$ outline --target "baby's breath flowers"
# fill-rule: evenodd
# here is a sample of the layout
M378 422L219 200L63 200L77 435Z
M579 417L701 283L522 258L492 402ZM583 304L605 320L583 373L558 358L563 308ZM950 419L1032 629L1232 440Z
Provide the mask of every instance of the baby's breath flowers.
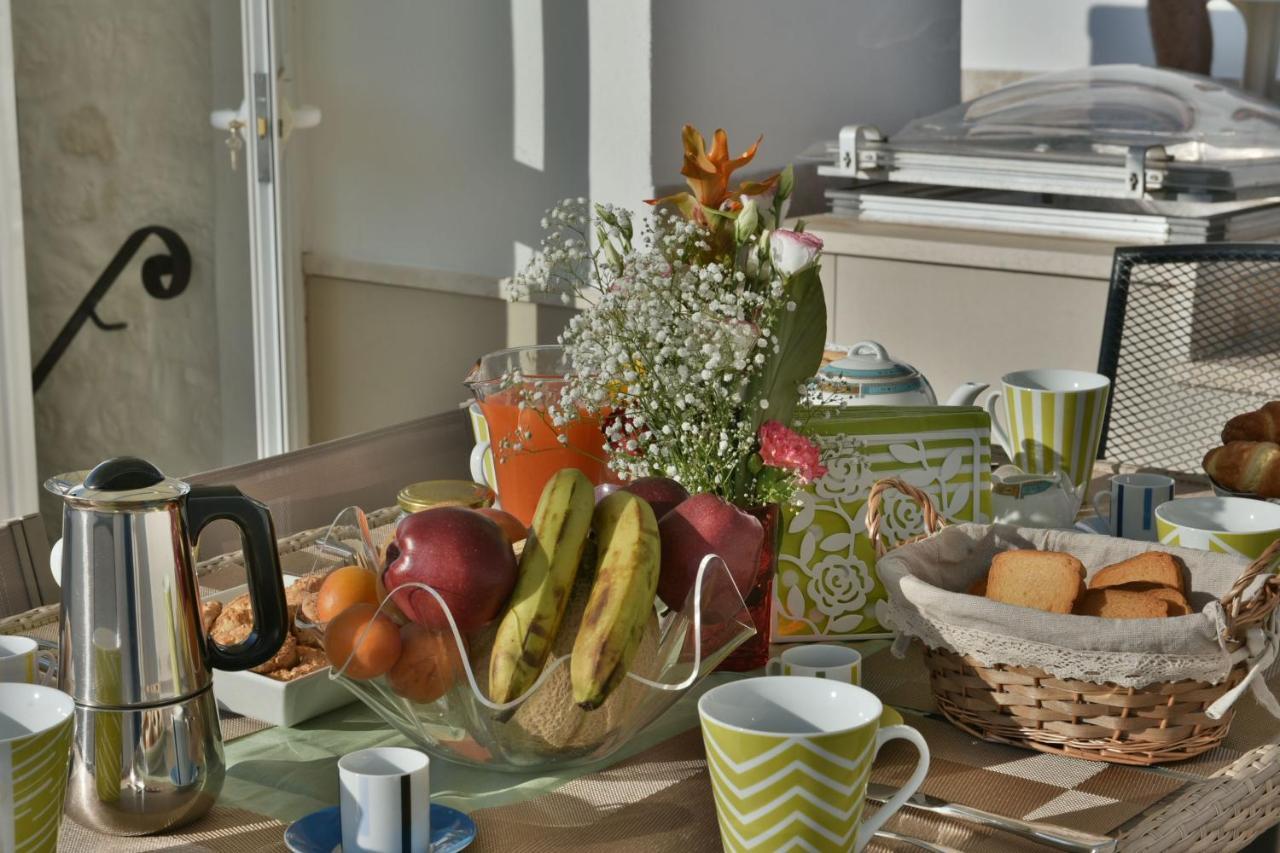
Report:
M762 458L762 424L791 425L800 386L817 371L825 335L825 312L815 250L808 256L790 249L797 235L806 248L822 244L814 237L776 229L793 186L790 168L763 182L742 185L737 192L717 189L739 161L726 160L724 165L700 171L697 197L683 195L673 208L660 206L636 235L629 210L608 205L588 206L584 199L566 200L549 211L543 221L547 234L530 265L505 283L510 299L534 292L552 292L568 302L580 297L589 306L571 320L560 338L569 368L558 399L545 404L546 417L558 429L588 413L602 417L609 467L624 479L660 475L678 480L692 492L712 492L745 507L786 500L818 468L790 463L804 438L787 430L792 456ZM699 202L704 194L718 202L714 208ZM774 426L764 434L780 435Z

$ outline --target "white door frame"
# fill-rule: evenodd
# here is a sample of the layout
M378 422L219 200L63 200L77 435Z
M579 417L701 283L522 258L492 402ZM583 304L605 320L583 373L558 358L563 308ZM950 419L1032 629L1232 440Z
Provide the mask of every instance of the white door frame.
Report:
M241 0L242 44L245 101L249 118L246 129L245 161L249 203L248 217L250 244L256 414L259 458L276 455L292 448L296 434L289 351L289 307L285 292L286 277L282 254L279 121L276 64L274 0Z
M38 511L38 491L31 361L30 352L21 188L19 170L16 101L10 0L0 0L0 522Z

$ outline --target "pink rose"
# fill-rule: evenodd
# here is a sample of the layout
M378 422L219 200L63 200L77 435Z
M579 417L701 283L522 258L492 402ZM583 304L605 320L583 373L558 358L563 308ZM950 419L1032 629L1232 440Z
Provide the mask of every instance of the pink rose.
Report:
M791 275L815 262L823 247L823 241L818 237L809 233L780 229L773 232L770 239L770 249L774 268L784 275Z
M811 482L825 475L828 469L820 463L820 450L814 443L775 420L770 420L761 425L759 432L760 454L764 465L795 471L804 483Z

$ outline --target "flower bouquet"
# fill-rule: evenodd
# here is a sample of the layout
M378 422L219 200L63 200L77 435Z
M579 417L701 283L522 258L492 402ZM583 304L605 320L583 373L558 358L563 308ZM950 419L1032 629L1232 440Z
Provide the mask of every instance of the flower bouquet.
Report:
M581 417L602 417L608 466L617 477L645 489L653 478L671 479L695 496L662 516L665 573L669 564L667 538L699 535L704 553L684 555L686 565L712 551L723 557L751 610L759 635L729 664L743 670L763 665L767 657L770 587L776 555L779 505L791 500L799 486L824 474L817 447L797 429L797 404L821 364L826 326L826 309L819 273L820 240L797 223L793 230L781 227L795 183L791 166L765 179L731 186L732 174L754 158L760 139L738 157L730 157L726 133L717 129L710 147L695 128L683 130L685 192L649 201L656 211L638 230L627 209L577 200L558 204L542 222L547 234L529 266L506 283L513 299L534 291L556 293L566 302L587 305L560 336L568 367L558 400L540 401L553 428L564 430Z

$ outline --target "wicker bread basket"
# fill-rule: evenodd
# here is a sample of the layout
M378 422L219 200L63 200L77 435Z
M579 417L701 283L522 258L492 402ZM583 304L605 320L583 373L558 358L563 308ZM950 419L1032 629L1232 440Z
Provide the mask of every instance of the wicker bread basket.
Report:
M1134 765L1146 765L1183 760L1214 748L1225 739L1233 714L1231 708L1217 721L1205 714L1209 706L1241 682L1248 667L1244 660L1234 665L1223 682L1177 681L1133 687L1058 678L1036 668L986 664L943 648L925 648L925 659L937 705L946 718L963 730L982 739L1078 758ZM1261 573L1276 562L1280 551L1279 540L1244 571L1221 601L1228 621L1226 648L1232 652L1242 647L1245 629L1265 622L1280 603L1280 576L1273 574L1246 598L1246 593ZM896 478L878 481L870 491L866 520L867 530L882 557L889 548L880 535L885 492L892 490L920 504L926 533L911 542L930 537L945 525L927 494Z

